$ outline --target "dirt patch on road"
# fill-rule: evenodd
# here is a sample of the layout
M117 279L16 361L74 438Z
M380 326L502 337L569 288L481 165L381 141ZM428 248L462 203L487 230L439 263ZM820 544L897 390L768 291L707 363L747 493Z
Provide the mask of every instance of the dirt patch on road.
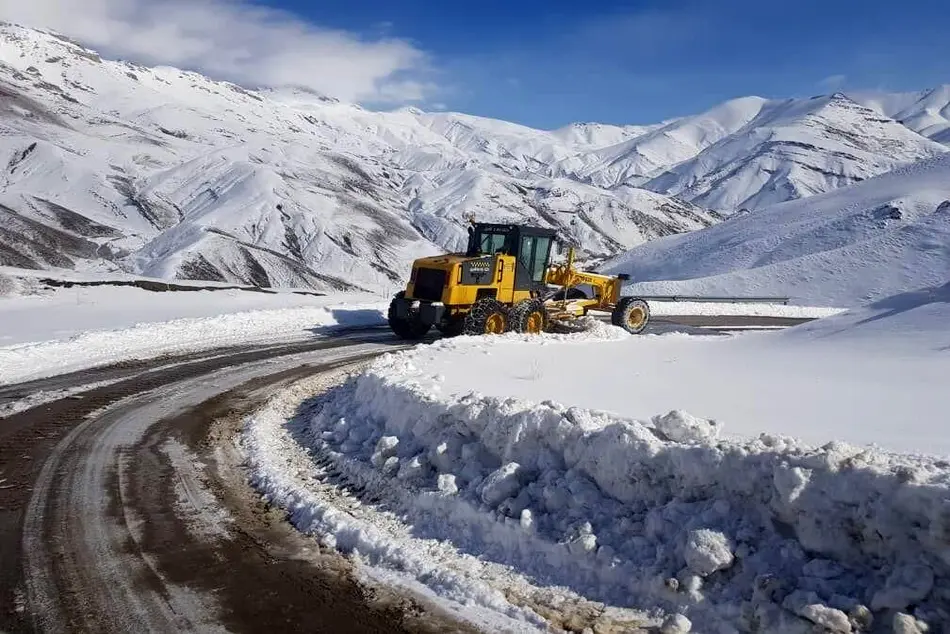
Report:
M143 519L139 546L168 582L215 596L220 608L219 623L232 632L261 632L273 630L275 623L291 631L374 632L475 632L432 607L383 589L372 589L355 582L349 562L335 552L322 551L315 541L296 532L286 520L286 513L267 505L249 485L236 444L244 416L252 412L272 391L313 371L306 367L256 381L207 402L201 406L153 427L147 437L129 452L128 459L136 468L128 471L123 493L125 510ZM182 469L176 469L162 445L173 437L196 459L201 487L209 491L220 508L210 509L211 517L230 516L216 539L195 540L194 533L202 533L201 518L209 509L194 509L194 513L168 513L181 503ZM194 496L186 496L193 505L205 505Z

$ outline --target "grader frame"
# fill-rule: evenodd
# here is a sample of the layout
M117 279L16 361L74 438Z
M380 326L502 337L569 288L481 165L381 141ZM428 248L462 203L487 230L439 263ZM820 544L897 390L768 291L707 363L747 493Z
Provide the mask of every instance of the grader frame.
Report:
M565 263L551 264L551 246L555 239L554 230L520 225L472 223L467 251L416 260L406 289L394 297L389 310L389 324L400 339L420 339L433 326L448 336L463 334L498 334L509 331L531 333L554 330L568 332L583 329L578 319L592 311L610 313L612 323L634 333L642 332L649 319L649 306L644 300L620 295L625 275L611 276L577 270L574 249L570 247ZM589 296L578 287L590 287L593 297Z

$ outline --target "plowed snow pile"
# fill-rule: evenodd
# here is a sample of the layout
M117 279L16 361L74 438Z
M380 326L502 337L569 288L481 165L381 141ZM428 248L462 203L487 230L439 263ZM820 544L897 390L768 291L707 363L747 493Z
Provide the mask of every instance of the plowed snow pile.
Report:
M879 371L904 389L921 380L931 388L913 393L931 409L930 426L945 429L950 404L937 387L950 368L950 342L934 316L950 317L945 286L811 324L807 331L711 338L679 336L633 337L605 325L583 336L461 338L383 357L307 406L290 426L264 417L249 422L247 444L258 486L288 510L297 526L369 565L376 578L408 578L454 605L505 615L504 629L533 629L545 623L535 604L503 599L548 592L634 610L643 626L666 624L666 630L724 632L899 631L940 631L950 620L950 464L942 458L899 453L841 442L811 443L778 433L725 437L730 425L674 409L639 418L595 407L597 402L635 401L655 385L647 377L657 369L651 347L670 345L687 365L691 346L715 346L721 366L749 363L748 348L774 352L797 345L811 355L815 383L831 381L846 357L856 369L870 362L861 352L869 341L887 340L883 348L900 369ZM847 405L881 387L846 381L831 416L820 421L827 434L874 428L883 422L848 413ZM753 402L776 397L734 384L728 398ZM551 398L524 400L525 386L553 381ZM888 322L922 325L909 340L886 326ZM612 351L635 351L642 344L644 356L626 355L626 365L611 361ZM579 381L573 388L554 379L560 365ZM704 386L684 381L675 386L684 399ZM282 434L302 444L309 455L288 448ZM342 512L338 498L346 493L356 500ZM790 391L784 403L812 398ZM582 375L604 380L600 394L593 383ZM893 429L914 422L898 416Z

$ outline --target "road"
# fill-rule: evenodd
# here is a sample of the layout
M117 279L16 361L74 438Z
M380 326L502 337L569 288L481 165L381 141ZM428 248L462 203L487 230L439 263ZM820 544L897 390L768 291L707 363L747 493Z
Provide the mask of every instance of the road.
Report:
M0 627L0 631L93 631L97 632L194 631L260 632L279 626L292 631L373 632L462 632L470 629L421 599L358 584L347 561L292 530L282 514L269 507L249 488L236 442L243 416L260 407L277 389L304 378L359 363L403 346L382 329L367 329L328 339L269 346L229 348L94 369L0 388L0 403L16 403L37 393L53 394L46 403L0 418ZM706 318L679 328L755 326L747 319ZM665 316L657 328L675 327L676 320Z

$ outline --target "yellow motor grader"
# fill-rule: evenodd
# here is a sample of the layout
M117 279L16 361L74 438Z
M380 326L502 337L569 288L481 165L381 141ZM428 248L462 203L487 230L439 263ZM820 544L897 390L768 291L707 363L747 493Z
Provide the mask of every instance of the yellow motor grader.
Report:
M556 231L549 229L523 225L472 222L466 252L417 259L413 265L407 288L396 294L389 307L388 320L392 331L401 339L421 339L434 325L444 336L494 334L508 332L531 333L577 330L576 320L592 311L610 312L612 323L636 335L646 327L650 313L648 304L642 299L620 296L622 282L629 276L609 276L579 271L574 268L574 250L569 249L565 263L551 264L552 248L556 243Z

